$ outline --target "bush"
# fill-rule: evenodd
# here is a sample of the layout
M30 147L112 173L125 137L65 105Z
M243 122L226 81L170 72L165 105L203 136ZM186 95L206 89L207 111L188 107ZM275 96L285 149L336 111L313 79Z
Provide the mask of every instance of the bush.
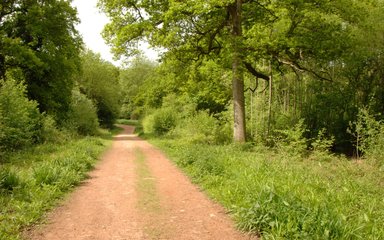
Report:
M322 161L327 161L332 160L333 156L331 152L330 151L331 148L334 143L335 138L333 136L328 138L325 135L325 129L323 129L318 132L317 138L312 140L311 147L312 147L311 158Z
M40 114L37 107L37 103L28 99L25 94L26 90L25 86L21 83L16 83L16 81L12 79L8 79L7 81L0 81L0 152L10 150L19 149L34 142L39 132L39 127Z
M91 100L77 90L72 90L72 98L70 115L69 120L69 127L73 127L79 134L84 135L93 135L96 133L99 126L98 122L97 111L95 106Z
M376 120L375 117L370 114L367 109L361 109L359 112L357 121L353 123L350 123L349 133L355 137L355 145L358 157L360 152L364 154L366 158L380 165L380 166L384 166L383 154L384 150L384 122Z
M276 130L277 133L281 135L276 139L276 144L278 148L283 154L287 154L292 157L297 156L295 157L300 157L305 151L307 147L306 139L303 136L306 131L305 127L304 126L304 120L301 119L294 127L284 130Z
M57 124L53 116L42 113L41 116L39 124L39 133L37 136L37 142L40 143L59 143L70 140L72 138L73 132L71 133L69 130L61 128L62 129L58 128Z
M192 143L213 144L230 142L231 136L228 126L224 120L222 124L218 119L217 119L204 111L200 111L193 116L183 119L178 125L173 132L173 134L182 139Z
M143 121L143 125L144 133L149 134L153 134L159 136L164 135L170 131L175 128L177 121L178 118L176 113L173 109L169 108L161 108L155 110L150 114L145 117Z

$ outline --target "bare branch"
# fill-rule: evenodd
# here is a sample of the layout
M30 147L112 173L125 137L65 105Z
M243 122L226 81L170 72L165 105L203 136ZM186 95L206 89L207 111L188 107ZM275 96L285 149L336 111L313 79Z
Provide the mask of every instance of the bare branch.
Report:
M298 63L294 61L290 61L279 59L276 56L277 61L283 64L290 66L293 70L301 72L307 72L313 75L321 80L331 82L333 82L333 80L320 75L320 74L312 70L299 65Z
M244 61L243 63L247 70L254 76L258 78L265 79L263 80L269 81L269 77L266 75L262 73L257 71L250 63Z

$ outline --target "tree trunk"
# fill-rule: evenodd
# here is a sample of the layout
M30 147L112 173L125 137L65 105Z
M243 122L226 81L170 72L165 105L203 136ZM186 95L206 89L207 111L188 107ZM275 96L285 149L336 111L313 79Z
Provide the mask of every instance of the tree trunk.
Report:
M272 116L272 106L273 88L273 82L272 67L272 63L270 60L269 71L269 92L268 109L268 123L267 134L268 138L270 136L270 132Z
M230 12L232 19L232 31L233 47L232 51L233 55L232 70L233 74L232 85L233 96L234 112L234 142L246 142L246 131L245 112L244 89L244 84L241 49L242 35L241 16L242 0L236 0L236 3L230 7Z
M0 54L0 80L3 79L4 79L5 75L6 68L5 65L5 58L4 56Z

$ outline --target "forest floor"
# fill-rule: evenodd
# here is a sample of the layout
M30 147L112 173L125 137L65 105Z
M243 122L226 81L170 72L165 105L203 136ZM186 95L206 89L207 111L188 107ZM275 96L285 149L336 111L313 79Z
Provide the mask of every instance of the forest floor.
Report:
M24 237L28 239L47 239L51 240L90 239L95 240L120 239L221 239L250 239L255 238L237 231L222 207L212 201L168 160L162 153L147 142L133 134L134 128L129 126L121 126L125 130L115 137L111 149L106 152L101 161L91 173L89 179L85 181L57 208L48 214L46 222L25 232Z

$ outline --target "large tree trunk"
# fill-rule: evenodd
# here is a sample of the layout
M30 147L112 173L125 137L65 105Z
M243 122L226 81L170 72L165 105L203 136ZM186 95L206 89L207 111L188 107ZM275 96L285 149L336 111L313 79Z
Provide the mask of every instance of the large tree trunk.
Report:
M241 14L242 4L242 0L236 0L235 4L231 6L230 11L232 22L233 57L232 68L233 75L232 86L233 97L234 111L234 142L245 142L246 138L245 108L244 93L244 85L242 59L242 50L241 45L242 39Z

